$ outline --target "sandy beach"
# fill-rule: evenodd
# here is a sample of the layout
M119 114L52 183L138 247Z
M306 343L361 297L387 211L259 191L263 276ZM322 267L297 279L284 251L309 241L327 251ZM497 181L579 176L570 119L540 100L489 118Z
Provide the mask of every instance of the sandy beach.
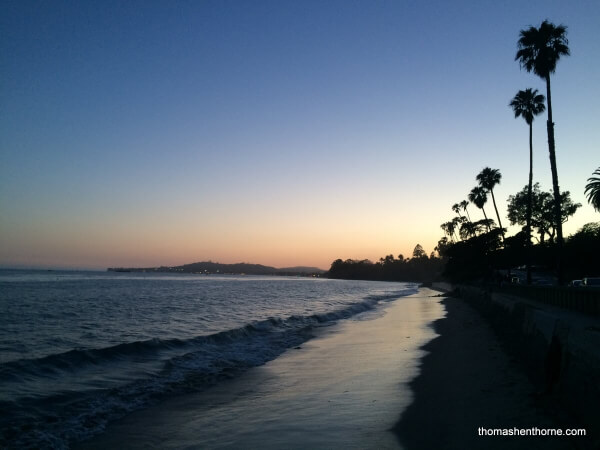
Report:
M487 437L478 435L478 428L561 428L557 415L535 395L538 389L509 357L490 328L475 311L460 299L440 297L438 291L422 288L418 293L389 304L383 310L321 330L315 338L263 366L252 369L240 377L221 383L206 391L173 399L132 414L108 426L106 432L76 447L88 449L113 448L302 448L476 449L551 449L582 448L575 439L534 437Z
M436 291L421 288L418 293L387 304L383 307L340 322L333 326L317 329L316 337L262 366L251 369L241 376L221 383L203 392L173 399L134 413L108 427L105 433L83 444L80 448L300 448L400 448L398 438L392 429L400 414L412 401L412 395L406 384L418 374L419 359L425 354L420 348L436 335L429 324L445 314Z
M423 360L420 375L409 384L416 398L403 414L395 429L405 449L570 449L589 448L586 438L527 436L479 436L479 427L490 429L525 429L534 427L548 429L577 427L576 423L564 415L551 396L539 395L545 387L532 382L515 359L505 351L503 344L493 332L488 323L477 312L461 299L449 297L442 300L447 312L447 317L434 323L434 328L440 335L423 347L428 353Z

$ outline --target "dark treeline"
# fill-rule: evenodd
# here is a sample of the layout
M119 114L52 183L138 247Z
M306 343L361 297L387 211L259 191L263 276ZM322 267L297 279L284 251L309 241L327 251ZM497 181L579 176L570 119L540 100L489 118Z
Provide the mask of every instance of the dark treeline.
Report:
M560 59L570 54L566 26L553 24L545 19L538 28L531 26L520 31L515 58L521 68L541 78L546 84L546 96L532 88L520 89L509 103L515 118L524 118L528 128L528 145L523 144L522 159L525 164L525 149L528 149L529 171L528 182L521 191L508 197L508 223L523 227L513 236L507 236L497 207L494 188L502 181L499 169L484 168L476 177L478 184L468 195L468 199L452 205L452 210L458 215L440 225L446 235L438 243L436 249L441 258L446 261L444 275L453 282L488 280L513 273L510 281L529 284L563 284L567 281L600 276L600 223L589 223L567 239L563 235L563 225L582 205L573 201L568 190L560 189L557 169L550 81ZM543 113L547 113L548 152L552 178L552 190L544 191L534 182L533 161L534 150L533 129L535 118ZM600 212L600 177L588 178L585 190L589 203ZM483 214L484 220L473 220L467 209L471 203ZM484 207L491 196L495 217L489 218ZM593 174L600 175L600 168Z
M340 279L390 281L411 281L427 283L438 280L445 280L453 282L466 282L492 280L501 271L506 273L519 267L523 268L529 259L535 278L542 276L555 277L557 243L552 239L531 246L528 253L526 232L522 231L513 236L507 237L502 242L502 230L494 227L492 230L455 242L442 238L435 249L439 256L433 253L428 257L419 244L416 248L412 258L396 257L390 254L376 262L351 259L334 261L326 274L329 278ZM566 239L562 250L565 276L569 280L600 275L600 222L586 224L577 232Z
M456 203L450 208L457 215L440 225L445 234L439 241L434 253L429 258L418 245L411 259L405 259L400 255L397 259L390 255L375 263L365 260L336 260L332 265L328 275L333 278L410 281L431 281L441 276L452 282L472 282L496 280L511 274L510 281L531 284L563 284L567 281L600 276L600 223L589 223L567 239L563 235L563 225L582 205L573 201L568 190L561 190L559 186L551 100L550 77L555 71L559 60L570 54L566 26L553 24L545 20L537 28L532 26L520 31L515 59L523 69L541 78L546 84L546 96L531 88L519 90L508 105L516 118L523 117L528 127L528 146L523 143L522 158L530 160L528 182L521 191L509 196L507 210L509 224L521 226L521 230L512 236L508 236L496 200L496 187L501 184L502 175L499 169L484 167L476 177L477 185L470 190L466 199ZM533 164L533 120L543 112L547 113L548 152L552 178L552 189L546 192L534 181ZM600 213L600 166L588 180L585 191L588 202ZM474 216L482 214L483 219Z
M417 245L414 250L412 258L404 258L402 254L396 258L390 254L374 263L369 260L356 260L348 259L344 261L340 259L333 262L327 276L336 279L366 280L385 281L411 281L428 283L440 278L444 265L444 261L433 254L433 252L429 258L421 246Z
M527 234L523 231L505 239L502 245L500 229L496 228L490 232L464 240L452 243L445 241L438 246L438 251L445 262L444 277L450 281L455 282L491 279L498 270L508 271L515 268L524 267L529 260L534 277L542 275L556 277L557 261L556 255L558 248L555 241L550 240L527 247ZM564 275L567 280L579 279L596 276L600 273L600 223L589 223L567 238L562 249L562 259Z

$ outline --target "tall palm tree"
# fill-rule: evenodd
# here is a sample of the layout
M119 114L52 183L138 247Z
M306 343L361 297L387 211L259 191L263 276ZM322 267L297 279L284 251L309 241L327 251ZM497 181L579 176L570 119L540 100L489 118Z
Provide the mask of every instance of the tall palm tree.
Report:
M467 200L462 200L459 205L461 206L461 207L465 212L469 221L470 223L471 221L467 208L469 203Z
M454 212L459 216L452 219L455 224L456 230L460 230L460 224L464 223L467 220L466 217L462 216L460 212L461 211L461 207L459 203L455 203L452 207L453 212ZM462 236L460 236L460 233L456 233L461 237L462 240Z
M447 223L446 222L441 224L440 223L440 228L443 230L445 235L449 234L448 231Z
M476 205L478 208L482 209L486 223L487 221L487 216L484 209L484 206L487 201L487 193L486 189L480 186L475 186L470 192L468 196L469 201ZM487 226L489 231L491 231L490 226L488 221Z
M554 125L552 117L551 91L550 74L554 73L557 63L561 56L568 56L570 53L566 36L567 27L563 25L556 26L545 19L538 29L532 26L527 29L520 31L520 37L517 44L518 50L515 57L519 62L521 67L545 80L546 86L547 110L548 114L547 125L548 142L553 186L555 218L557 226L558 260L557 259L559 283L562 283L562 269L561 256L563 243L561 201L556 162L554 131Z
M535 116L541 114L545 109L545 97L538 93L537 89L528 88L525 90L520 90L511 101L509 105L513 109L516 119L520 116L524 119L529 126L529 172L528 195L528 201L526 215L527 255L526 268L527 266L527 284L531 284L531 269L530 265L531 253L531 223L533 199L532 191L533 181L533 158L532 135L532 124Z
M477 182L478 180L480 186L490 193L492 197L494 207L498 220L499 227L502 233L503 239L504 241L504 231L502 226L501 221L497 208L494 195L493 188L500 183L502 175L498 169L493 169L486 167L476 176Z
M458 216L460 223L457 227L461 231L459 235L463 241L473 236L472 229L473 231L473 227L469 226L463 227L464 223L472 224L467 210L468 203L469 204L466 200L462 200L462 201L453 205L452 209ZM461 215L460 210L465 211L466 216Z
M587 196L588 201L596 210L600 212L600 167L592 174L598 176L588 178L588 182L585 188L585 193Z
M462 219L461 213L460 215L461 208L459 204L457 203L455 203L452 207L452 211L456 213L460 219L461 217Z

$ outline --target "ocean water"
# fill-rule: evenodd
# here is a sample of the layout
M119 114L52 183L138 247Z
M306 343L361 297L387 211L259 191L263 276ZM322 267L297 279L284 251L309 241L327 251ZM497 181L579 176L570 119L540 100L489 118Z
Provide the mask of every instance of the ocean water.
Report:
M239 375L251 367L260 366L310 339L318 329L346 320L364 319L375 314L386 303L416 292L417 284L274 277L178 275L130 273L17 271L1 270L0 275L0 448L42 447L65 448L100 432L111 422L135 410L142 409L182 394L199 392Z

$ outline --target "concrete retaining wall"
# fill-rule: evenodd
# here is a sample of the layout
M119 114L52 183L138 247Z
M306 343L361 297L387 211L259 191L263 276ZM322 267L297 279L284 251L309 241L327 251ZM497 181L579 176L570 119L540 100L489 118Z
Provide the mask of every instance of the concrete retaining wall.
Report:
M480 288L459 286L460 295L488 320L512 353L516 354L526 367L534 380L543 390L552 385L552 396L586 427L589 433L597 434L592 439L599 448L600 416L600 319L521 298L504 294L485 291Z

